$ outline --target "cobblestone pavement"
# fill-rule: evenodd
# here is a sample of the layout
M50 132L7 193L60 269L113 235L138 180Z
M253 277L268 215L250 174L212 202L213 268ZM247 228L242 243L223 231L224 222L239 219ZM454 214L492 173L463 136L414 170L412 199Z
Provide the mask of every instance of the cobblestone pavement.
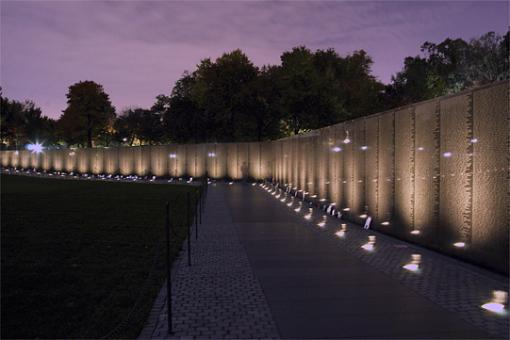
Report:
M203 224L199 226L199 240L192 234L192 266L188 267L186 247L174 265L172 290L173 302L173 334L170 338L200 338L223 339L232 338L239 339L278 338L278 333L260 285L252 271L245 251L237 236L235 226L232 222L223 196L211 189L208 196ZM163 288L158 296L145 327L139 337L141 339L154 339L169 338L167 324L166 288Z
M325 212L321 209L315 208L311 219L302 221L306 226L315 229L325 237L338 238L338 244L359 259L398 281L424 297L447 310L454 312L467 322L496 337L509 339L509 315L497 315L479 307L491 299L493 290L509 291L508 278L502 276L452 258L371 230L365 230L358 225L348 223L347 231L343 239L335 235L340 229L340 224L346 222L332 216L327 216L327 223L320 228L317 224L322 221ZM405 270L401 267L410 262L412 254L421 254L421 263L419 273ZM368 240L368 235L376 235L376 242L374 251L368 252L361 248ZM283 203L291 202L290 196L281 204L283 208L292 209L298 206L298 199L295 204L289 207ZM308 213L308 209L303 209L298 215L304 215Z
M269 304L249 262L247 253L237 232L242 224L234 223L225 198L225 190L210 187L205 222L199 229L200 239L192 242L193 266L188 268L185 249L174 267L173 304L174 338L279 338L278 325L271 313L273 306ZM259 190L263 193L251 198L257 200L265 196L269 200L273 200L277 211L289 211L295 215L298 226L312 231L320 238L327 238L356 258L403 286L436 305L456 315L468 323L491 337L508 338L508 316L499 316L481 309L481 304L489 301L493 290L508 290L508 279L480 268L371 230L364 230L359 225L349 224L344 239L335 235L343 221L329 215L324 226L318 226L325 214L322 210L314 208L310 220L302 218L309 212L305 203L300 212L293 212L299 203L297 199L288 207L289 198L282 202L258 187L242 190ZM157 299L152 312L140 338L167 338L166 319L166 291L163 287ZM411 254L422 254L420 272L411 272L401 268L411 260ZM369 253L360 247L367 242L369 235L376 235L375 251ZM446 337L456 337L452 332ZM471 337L481 338L478 334Z

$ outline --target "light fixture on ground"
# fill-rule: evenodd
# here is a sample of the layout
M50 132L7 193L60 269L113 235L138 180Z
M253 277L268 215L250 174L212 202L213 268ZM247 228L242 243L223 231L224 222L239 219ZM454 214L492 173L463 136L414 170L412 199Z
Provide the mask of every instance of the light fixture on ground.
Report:
M495 290L494 292L493 290L493 296L491 300L491 301L482 305L481 308L500 315L505 315L507 314L507 310L505 308L505 304L507 301L508 293L504 291L499 290Z
M463 248L467 245L466 244L465 242L457 242L453 243L453 246L457 248Z
M327 215L323 215L322 219L323 220L316 225L322 228L326 225L327 221Z
M384 226L389 226L390 224L390 222L389 221L385 221L380 224Z
M417 235L421 234L420 230L414 229L416 230L412 230L410 233L413 235Z
M368 217L369 216L365 213L358 216L363 219L364 219Z
M309 208L309 210L308 214L307 214L303 217L308 220L310 220L313 214L313 208Z
M347 228L347 224L343 223L342 222L340 230L335 233L335 235L341 238L344 238L346 234Z
M289 207L293 205L294 201L294 197L291 197L291 200L288 204L287 202L287 206L289 206Z
M376 237L375 235L372 235L368 236L368 242L365 244L360 247L365 250L370 252L373 251L375 247Z
M297 208L293 210L296 212L300 212L302 208L302 203L303 202L299 201L299 204Z
M347 212L350 211L350 208L348 207L344 208L341 210Z
M420 254L412 254L411 257L411 262L403 266L404 269L414 272L416 272L420 270L421 256Z
M345 139L343 141L344 144L348 144L352 141L351 140L349 137L349 131L347 130L345 131L346 135Z

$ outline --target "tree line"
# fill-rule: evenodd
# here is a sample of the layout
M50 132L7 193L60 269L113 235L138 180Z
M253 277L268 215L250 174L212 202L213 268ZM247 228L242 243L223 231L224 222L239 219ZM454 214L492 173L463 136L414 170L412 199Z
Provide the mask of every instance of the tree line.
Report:
M150 108L129 108L117 113L103 87L92 81L82 81L70 86L67 95L67 107L57 121L43 116L40 109L32 101L18 102L1 96L1 140L3 148L19 148L30 142L43 141L46 146L57 145L89 147L96 146L158 144L164 143L257 141L270 140L326 126L347 120L434 97L457 92L467 88L509 78L509 31L504 36L490 32L468 42L461 39L446 39L440 43L425 42L421 47L421 55L405 58L403 69L393 76L389 84L383 84L371 74L373 60L363 49L342 57L333 49L313 51L303 46L282 53L280 65L255 66L240 49L224 54L215 60L203 59L192 72L184 72L169 94L160 94Z

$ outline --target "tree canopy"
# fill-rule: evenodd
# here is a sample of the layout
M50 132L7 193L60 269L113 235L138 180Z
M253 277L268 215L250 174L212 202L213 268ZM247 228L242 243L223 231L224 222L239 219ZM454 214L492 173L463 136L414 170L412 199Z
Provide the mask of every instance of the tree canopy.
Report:
M39 108L31 101L20 102L1 97L1 129L3 146L20 147L41 138L47 144L58 144L86 146L118 144L131 145L156 144L172 142L183 143L252 141L270 140L326 126L349 119L463 90L467 88L509 78L509 31L504 36L490 32L469 41L448 38L439 43L429 42L422 44L419 55L406 57L401 71L396 73L389 84L382 84L372 73L373 60L363 49L341 57L334 49L312 51L303 45L282 53L279 65L255 66L246 54L238 49L224 54L215 60L205 58L191 72L185 71L169 93L158 95L150 108L126 108L118 117L103 86L92 81L84 81L71 85L67 94L67 107L58 121L43 117Z
M83 144L86 142L87 147L92 147L94 140L103 138L107 135L111 133L111 128L115 118L115 110L110 101L108 94L106 94L102 86L92 81L82 81L70 86L67 96L67 107L64 111L58 122L61 138L68 144Z

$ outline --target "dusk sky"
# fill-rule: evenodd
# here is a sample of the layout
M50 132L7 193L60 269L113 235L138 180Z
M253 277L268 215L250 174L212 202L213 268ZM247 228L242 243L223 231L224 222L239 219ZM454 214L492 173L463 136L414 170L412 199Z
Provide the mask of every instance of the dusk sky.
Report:
M343 55L363 48L374 59L373 74L386 83L402 68L404 57L419 54L419 46L426 41L439 42L448 37L469 39L490 31L504 34L508 28L509 6L507 1L434 2L399 2L380 1L372 2L218 2L112 1L108 2L88 1L5 1L1 0L1 86L6 97L19 100L32 99L46 115L57 119L66 105L66 95L69 85L82 80L93 80L103 85L118 112L129 106L150 107L159 93L169 94L174 83L186 69L192 71L201 59L209 57L215 59L225 52L241 48L257 66L279 63L281 52L303 44L312 49L333 48Z

